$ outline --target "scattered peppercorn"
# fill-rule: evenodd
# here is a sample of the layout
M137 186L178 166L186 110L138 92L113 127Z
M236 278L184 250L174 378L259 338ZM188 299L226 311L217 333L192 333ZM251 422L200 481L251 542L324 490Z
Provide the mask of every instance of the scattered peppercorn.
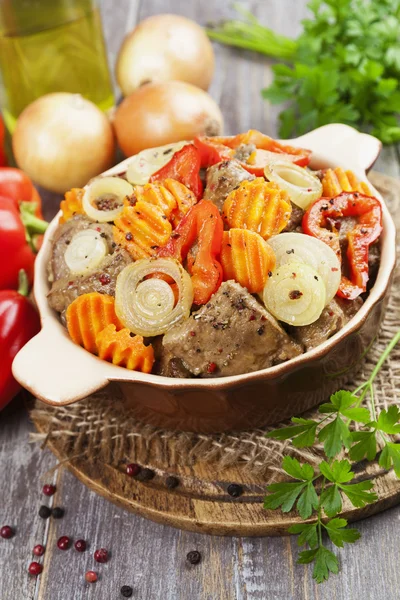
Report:
M210 362L207 367L207 373L211 374L215 372L217 368L217 366L215 362Z
M126 470L127 475L133 477L137 476L140 472L141 471L141 467L137 464L132 463L127 465Z
M141 470L137 476L137 479L140 481L149 481L154 478L155 474L154 471L148 468L145 468Z
M65 511L63 508L59 507L55 507L52 511L52 517L56 519L60 519L64 517Z
M106 285L110 283L111 281L111 277L107 274L102 274L101 276L100 274L99 280L102 285Z
M0 536L4 539L9 539L13 537L14 535L14 530L9 526L3 526L0 531Z
M132 597L133 593L133 589L131 586L127 586L125 585L121 587L121 594L124 598L128 598Z
M265 331L265 327L263 326L261 326L261 327L257 329L257 333L260 337L261 336L263 335Z
M44 546L39 544L39 545L34 546L33 550L33 554L36 556L41 556L44 554L45 550Z
M42 490L44 495L49 496L53 496L56 491L56 487L53 485L49 484L45 484Z
M94 552L94 558L96 562L101 563L106 563L108 560L109 556L108 555L108 551L102 547Z
M249 321L254 321L256 318L254 314L253 314L249 317Z
M292 290L289 294L289 298L292 300L296 300L300 298L303 294L300 290Z
M60 537L57 543L58 548L61 550L65 550L69 549L71 542L70 538L67 536L64 536Z
M187 555L187 560L190 564L195 565L199 564L201 561L201 556L200 552L196 551L190 551Z
M43 569L43 567L40 563L36 562L32 562L29 566L28 570L31 575L36 576L37 576L42 573Z
M79 553L85 552L87 545L86 541L82 539L80 539L75 542L74 546L77 552L81 552Z
M86 581L90 583L94 583L98 580L98 576L96 572L92 571L88 571L85 575L85 577Z
M240 485L236 484L232 483L234 484L230 484L227 489L228 494L233 497L238 497L242 495L243 493L243 487Z
M168 489L174 489L179 486L179 482L180 483L178 478L174 476L168 476L166 479L166 485Z
M127 232L125 236L125 237L127 241L131 241L133 238L133 236L131 232Z
M39 510L39 516L44 519L45 519L49 518L52 512L50 508L44 505L42 505Z

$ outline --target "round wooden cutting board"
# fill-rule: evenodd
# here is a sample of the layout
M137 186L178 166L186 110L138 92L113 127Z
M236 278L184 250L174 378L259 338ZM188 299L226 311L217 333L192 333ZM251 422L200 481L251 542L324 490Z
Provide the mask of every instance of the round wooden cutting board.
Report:
M301 521L295 512L284 514L280 511L265 510L263 506L266 484L262 477L250 476L244 466L229 467L218 473L213 464L199 461L192 466L177 466L173 458L180 449L170 446L167 458L163 456L163 466L149 463L140 465L154 471L154 477L146 483L126 475L126 463L115 467L102 462L70 457L65 454L63 444L50 436L46 444L77 478L95 492L128 510L158 522L191 531L219 535L250 536L284 535L290 526ZM356 474L353 483L368 479L374 481L374 490L378 496L378 501L363 508L354 508L347 499L343 500L342 516L350 521L361 519L384 510L400 502L400 482L393 473L382 470L377 463L363 461L352 466ZM383 195L398 200L400 196L400 184L390 177L371 172L370 179ZM243 493L238 497L232 497L227 491L232 482L243 487ZM168 489L166 482L168 476L175 476L180 484L174 489ZM42 422L34 416L34 422L38 431L46 435L48 431Z
M212 464L198 463L190 467L177 467L173 464L166 470L151 464L141 465L153 470L156 476L150 481L142 482L125 475L125 464L115 467L100 462L75 459L70 460L59 448L56 440L51 440L47 444L60 461L81 481L92 490L126 509L160 523L196 532L218 535L249 536L269 536L284 535L290 526L301 521L295 513L284 514L279 511L264 510L263 505L266 485L261 478L247 475L240 467L225 469L219 478ZM374 488L379 498L377 502L360 509L354 508L345 498L341 515L350 521L361 519L386 509L400 502L400 482L392 472L383 471L376 463L363 462L354 466L357 474L353 482L369 479L374 480ZM243 486L243 494L236 498L229 496L227 489L232 482ZM167 489L166 480L170 475L179 478L179 485L173 490ZM41 423L35 419L36 429L43 432Z

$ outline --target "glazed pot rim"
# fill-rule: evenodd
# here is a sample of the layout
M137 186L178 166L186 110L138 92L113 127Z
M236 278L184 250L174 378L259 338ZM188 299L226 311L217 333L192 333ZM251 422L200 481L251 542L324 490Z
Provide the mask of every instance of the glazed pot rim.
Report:
M107 363L78 346L70 339L66 330L61 324L58 316L50 307L46 298L48 292L47 271L52 236L58 225L60 211L51 222L45 235L42 247L36 260L34 294L40 313L43 329L17 356L13 365L14 375L21 384L45 402L56 405L68 404L78 400L114 381L123 383L136 382L172 390L211 390L215 391L239 387L250 382L277 379L321 359L343 340L360 329L373 309L385 296L389 287L396 261L396 230L388 209L382 197L366 178L366 172L378 157L381 147L380 141L369 135L360 133L347 125L333 124L322 127L294 140L284 141L292 145L308 147L313 151L312 165L317 168L324 166L337 166L353 170L360 179L367 182L382 204L383 218L383 231L381 237L381 261L376 281L363 305L353 318L338 332L316 348L280 364L257 371L224 377L213 377L201 379L180 379L132 371ZM46 344L52 344L56 352L57 343L62 346L60 350L66 360L84 361L88 376L74 386L74 391L62 390L57 393L50 391L51 387L41 384L40 378L28 366L28 360ZM123 173L131 158L108 170L104 175L117 175ZM31 343L41 336L40 344Z

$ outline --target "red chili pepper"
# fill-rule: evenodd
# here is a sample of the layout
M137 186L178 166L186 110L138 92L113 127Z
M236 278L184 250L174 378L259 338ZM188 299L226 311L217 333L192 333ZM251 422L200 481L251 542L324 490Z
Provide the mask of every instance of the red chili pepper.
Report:
M339 232L333 223L337 219L344 217L358 217L358 223L347 235L348 241L347 256L351 273L351 280L343 275L337 295L347 299L354 299L364 292L369 278L368 267L368 254L370 245L377 240L382 230L382 209L379 200L357 192L351 193L343 192L331 200L323 198L315 202L304 215L302 224L304 232L320 239L333 249L341 261L341 254Z
M153 182L157 181L161 182L168 178L174 179L185 185L195 194L198 199L202 196L203 186L199 174L201 166L201 160L199 151L192 143L185 146L173 155L172 159L163 167L158 171L152 175L149 181Z
M0 269L0 289L16 289L18 286L18 275L20 270L24 269L27 274L30 284L33 279L33 269L35 257L34 249L36 249L35 238L35 234L43 234L48 224L32 214L34 207L31 203L22 203L19 210L14 201L10 198L0 196L0 254L3 258Z
M199 151L201 159L201 167L206 168L219 162L229 160L233 157L234 151L225 145L220 143L214 142L214 138L210 137L196 137L194 140L194 144Z
M20 287L18 291L12 290L0 290L0 366L0 410L6 406L10 400L14 397L21 387L13 377L11 369L13 360L18 351L35 335L40 331L40 320L38 314L33 306L26 296L28 292L28 281L26 275L22 270L20 277Z
M160 249L158 255L164 257L172 257L182 261L187 257L189 270L192 275L192 280L194 292L194 304L201 305L206 303L221 284L223 275L222 266L217 259L221 250L223 230L223 224L221 216L216 206L208 200L202 200L192 207L175 230L175 237L170 239L167 245ZM193 247L197 240L196 251L194 252Z
M22 171L16 168L8 167L0 168L0 195L11 198L14 202L17 208L20 202L30 202L35 203L35 216L41 219L43 218L41 207L41 199L37 191L29 177Z
M7 159L5 150L4 146L5 136L5 129L3 120L0 116L0 167L6 166L7 164Z

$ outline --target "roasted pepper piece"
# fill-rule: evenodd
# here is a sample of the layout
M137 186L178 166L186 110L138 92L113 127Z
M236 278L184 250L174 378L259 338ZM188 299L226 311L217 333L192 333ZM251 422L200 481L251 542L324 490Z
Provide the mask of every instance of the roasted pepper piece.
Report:
M201 160L201 167L206 168L224 160L229 160L233 157L234 151L226 145L214 141L214 137L196 137L194 140L194 144L199 151Z
M203 189L202 181L199 174L201 166L201 159L199 151L192 143L183 147L180 151L176 152L168 163L158 171L151 176L150 183L157 182L163 182L167 179L174 179L183 184L193 192L197 198L201 197Z
M344 192L331 199L322 198L316 201L304 215L302 224L304 232L320 239L333 249L341 261L341 253L339 235L339 230L335 224L335 220L345 217L357 217L359 223L347 234L348 242L347 254L351 275L350 279L343 275L337 296L351 300L356 298L365 291L369 277L368 268L368 254L370 245L377 240L382 230L382 211L380 202L375 198L356 192L350 193Z
M217 258L221 250L223 227L222 219L216 206L208 200L202 200L190 209L176 229L167 245L159 250L158 256L165 257L172 257L181 261L188 259L188 268L192 276L192 281L194 292L194 304L199 305L205 304L219 287L222 281L222 266Z

